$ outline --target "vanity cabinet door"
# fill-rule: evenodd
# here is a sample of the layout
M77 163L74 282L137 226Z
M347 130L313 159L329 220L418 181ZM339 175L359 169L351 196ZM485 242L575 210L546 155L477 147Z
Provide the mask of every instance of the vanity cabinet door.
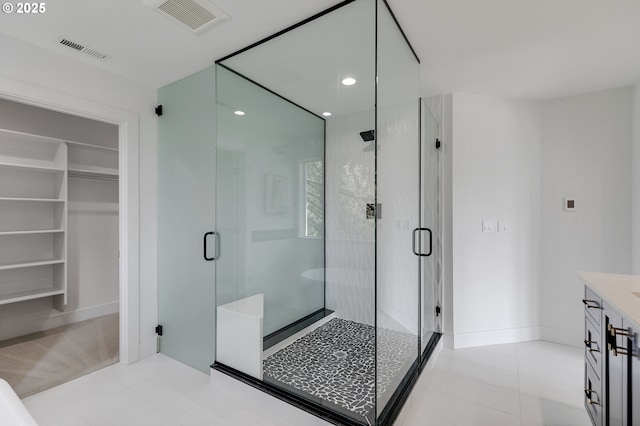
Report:
M585 364L585 382L584 386L585 408L592 422L593 426L599 426L603 425L603 399L601 382L600 378L596 375L595 371L588 361Z
M593 324L587 315L585 318L585 332L584 336L585 356L586 361L590 363L598 377L602 379L602 354L606 349L606 345L603 344L600 327Z
M627 371L625 364L628 358L620 353L616 352L617 348L626 348L625 337L621 336L612 335L610 327L622 328L622 317L613 309L604 302L603 321L603 333L605 333L605 340L607 347L604 353L604 408L605 420L604 424L607 426L626 426L624 409L627 405L625 399L626 384L625 375Z
M589 288L590 287L585 286L584 297L582 301L584 306L585 317L589 318L595 325L599 327L601 325L602 301L598 295Z
M584 366L584 405L593 426L599 426L604 424L605 393L604 392L603 355L606 350L606 343L603 338L602 329L602 300L589 288L585 286L584 296L582 300L584 307L584 343L585 347Z

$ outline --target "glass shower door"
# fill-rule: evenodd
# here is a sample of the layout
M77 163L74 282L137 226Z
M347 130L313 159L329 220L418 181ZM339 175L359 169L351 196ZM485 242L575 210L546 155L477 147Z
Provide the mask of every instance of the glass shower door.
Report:
M430 240L422 239L421 253L430 252L431 256L424 256L420 257L421 283L421 353L425 350L435 332L441 332L441 314L440 309L441 303L439 295L441 294L441 249L442 245L440 227L440 191L439 154L440 150L438 137L439 133L439 123L431 111L423 101L421 107L421 219L421 227L430 229Z
M377 0L377 80L376 135L377 139L376 194L378 206L376 229L376 361L377 414L385 419L385 408L397 389L401 388L402 381L419 358L420 303L420 257L415 254L420 248L420 241L426 234L420 231L420 161L419 64L383 0Z
M213 257L214 246L212 235L214 220L215 146L215 124L214 69L210 68L160 89L158 96L165 112L158 122L159 139L158 188L158 310L159 322L163 328L159 343L160 352L206 373L214 360L214 282L215 262L204 259Z

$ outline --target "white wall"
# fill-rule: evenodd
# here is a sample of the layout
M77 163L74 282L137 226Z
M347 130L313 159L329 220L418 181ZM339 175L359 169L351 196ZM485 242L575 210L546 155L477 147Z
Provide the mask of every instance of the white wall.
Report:
M545 102L542 106L543 137L542 150L542 252L541 319L543 340L580 345L583 333L583 284L576 275L577 270L617 273L630 273L631 257L631 128L632 88L619 88ZM575 197L576 210L570 213L563 210L563 197Z
M538 313L540 246L540 177L541 113L538 103L509 100L466 94L452 94L451 172L452 186L452 274L451 278L453 309L451 326L454 346L460 347L534 339L538 337ZM507 224L507 231L482 233L482 220L500 220ZM445 287L445 300L448 291Z
M73 308L99 311L100 307L114 312L118 310L119 293L118 278L118 251L119 247L118 228L119 223L118 182L74 177L70 177L68 185L69 196L68 209L68 291L69 303L65 313Z
M640 84L636 84L633 88L632 119L632 208L632 273L640 276Z
M139 225L140 239L140 325L140 335L139 340L142 356L149 355L155 352L155 337L154 328L157 323L156 196L156 142L157 138L156 121L153 111L157 98L155 89L123 78L58 55L4 35L0 35L0 52L2 52L2 66L0 70L0 92L13 94L17 97L22 97L16 91L18 87L40 88L48 93L55 93L59 102L65 102L70 99L84 100L115 109L139 114L140 168L140 221ZM41 99L37 93L24 94L25 101L39 103Z

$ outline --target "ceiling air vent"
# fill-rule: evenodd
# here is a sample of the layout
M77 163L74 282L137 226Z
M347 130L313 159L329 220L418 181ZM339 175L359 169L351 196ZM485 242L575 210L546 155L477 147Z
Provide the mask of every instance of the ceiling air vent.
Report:
M89 48L76 42L74 42L66 38L62 38L59 40L59 44L73 49L84 54L92 57L97 59L104 60L108 58L108 55L91 48Z
M144 0L144 4L149 7L154 8L177 21L194 32L199 33L210 27L214 24L229 18L230 16L206 0Z

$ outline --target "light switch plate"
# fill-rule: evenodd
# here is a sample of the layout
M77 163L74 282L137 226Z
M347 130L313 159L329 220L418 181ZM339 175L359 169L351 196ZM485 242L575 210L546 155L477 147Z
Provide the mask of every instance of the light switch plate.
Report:
M482 231L483 233L488 232L497 232L497 221L493 220L483 220L482 223Z
M563 203L564 207L564 211L575 211L576 205L576 203L575 198L571 197L569 198L564 198Z

